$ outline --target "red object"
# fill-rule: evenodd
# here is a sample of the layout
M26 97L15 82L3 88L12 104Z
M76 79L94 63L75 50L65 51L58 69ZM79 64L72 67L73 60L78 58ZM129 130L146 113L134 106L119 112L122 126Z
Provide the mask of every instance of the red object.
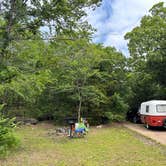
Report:
M150 126L151 126L158 127L156 126L160 127L165 125L164 122L166 120L166 116L160 116L146 115L141 115L141 119L142 123L147 124Z

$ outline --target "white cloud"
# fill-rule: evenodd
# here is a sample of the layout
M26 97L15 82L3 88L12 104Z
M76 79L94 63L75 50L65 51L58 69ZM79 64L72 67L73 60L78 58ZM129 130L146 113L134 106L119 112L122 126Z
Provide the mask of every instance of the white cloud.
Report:
M124 35L128 32L132 30L135 26L139 25L139 23L141 19L144 15L148 13L149 9L155 4L162 1L166 2L166 0L103 0L101 7L94 11L89 11L88 14L88 20L92 25L94 27L98 30L94 37L94 42L102 42L107 46L113 46L124 53L126 55L128 55L127 45L127 41L124 40Z

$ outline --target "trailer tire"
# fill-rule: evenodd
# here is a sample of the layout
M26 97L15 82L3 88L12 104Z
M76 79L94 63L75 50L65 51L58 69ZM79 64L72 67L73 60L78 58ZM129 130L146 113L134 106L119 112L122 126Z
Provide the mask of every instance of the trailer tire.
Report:
M145 128L150 129L151 127L147 122L145 125Z
M163 126L166 127L166 119L164 119L163 122Z
M133 118L133 123L137 123L137 117L135 115Z

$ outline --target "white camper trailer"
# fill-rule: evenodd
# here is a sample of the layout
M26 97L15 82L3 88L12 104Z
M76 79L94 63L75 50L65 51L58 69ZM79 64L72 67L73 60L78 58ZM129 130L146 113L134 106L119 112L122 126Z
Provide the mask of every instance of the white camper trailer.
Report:
M140 113L142 123L144 123L147 128L151 127L152 126L161 126L166 127L166 100L153 100L145 102L144 102L141 104Z

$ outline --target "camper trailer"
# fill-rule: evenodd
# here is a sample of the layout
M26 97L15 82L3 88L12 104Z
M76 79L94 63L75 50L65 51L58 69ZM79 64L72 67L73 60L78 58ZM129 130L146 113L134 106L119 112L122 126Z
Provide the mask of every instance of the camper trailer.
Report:
M155 127L166 127L166 100L150 100L152 101L143 102L141 105L140 110L141 122L144 123L146 128Z

